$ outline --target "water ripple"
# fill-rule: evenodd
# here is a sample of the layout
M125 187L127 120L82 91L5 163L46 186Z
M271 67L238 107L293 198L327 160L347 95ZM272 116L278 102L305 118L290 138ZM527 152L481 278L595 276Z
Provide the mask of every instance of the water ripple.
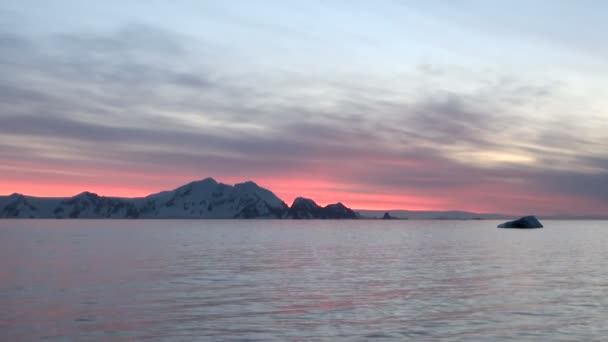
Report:
M494 229L494 221L360 221L319 221L313 222L267 221L57 221L35 220L13 224L9 221L0 222L0 256L4 266L0 272L0 340L21 341L42 340L277 341L372 340L377 341L432 340L601 341L608 333L608 270L603 266L608 254L605 221L549 221L541 232L522 232Z

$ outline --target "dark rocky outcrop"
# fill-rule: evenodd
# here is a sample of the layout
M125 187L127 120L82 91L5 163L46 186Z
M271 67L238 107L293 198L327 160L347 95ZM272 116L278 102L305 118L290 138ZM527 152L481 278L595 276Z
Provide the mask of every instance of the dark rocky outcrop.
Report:
M351 209L345 206L339 202L339 203L327 205L322 210L321 218L326 219L357 219L358 215Z
M509 228L526 229L543 228L543 226L538 219L534 216L526 216L520 218L516 220L506 222L498 225L498 228Z
M324 207L320 207L311 199L299 197L296 198L287 212L286 218L295 219L357 219L358 215L352 210L341 203L331 204Z
M382 218L384 220L389 220L396 219L395 217L391 216L389 212L385 212Z
M296 219L312 219L320 217L322 208L319 206L311 199L301 197L297 197L293 202L287 213L287 218Z

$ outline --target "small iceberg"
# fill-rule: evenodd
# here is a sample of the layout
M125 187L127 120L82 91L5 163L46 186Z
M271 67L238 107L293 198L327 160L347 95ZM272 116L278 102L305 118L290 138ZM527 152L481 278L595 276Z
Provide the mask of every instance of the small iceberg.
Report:
M497 228L511 228L526 229L543 228L543 226L538 219L534 216L526 216L520 218L516 220L506 222L498 225Z

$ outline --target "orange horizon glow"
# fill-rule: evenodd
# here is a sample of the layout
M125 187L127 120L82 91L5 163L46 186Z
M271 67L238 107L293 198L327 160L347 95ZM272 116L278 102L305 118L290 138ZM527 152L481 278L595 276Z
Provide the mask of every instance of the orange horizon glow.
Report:
M539 20L535 25L504 25L519 22L519 12L506 10L508 6L481 6L463 2L449 10L440 10L446 6L384 3L377 6L340 3L323 7L323 20L317 20L318 4L237 5L227 1L184 6L135 4L127 8L102 2L92 12L89 4L75 1L62 5L41 1L36 5L8 1L0 7L0 18L10 22L2 34L0 65L4 75L0 79L0 196L16 193L32 196L69 198L86 191L107 197L141 198L209 177L228 185L253 181L290 205L297 196L311 199L321 206L339 202L352 209L386 210L455 211L525 215L608 217L608 103L604 65L595 58L604 54L602 29L606 21L594 14L597 6L522 6ZM475 12L489 21L470 24L463 15ZM572 10L572 25L565 25L560 15ZM54 13L52 20L38 20L45 11ZM391 20L406 16L408 21Z
M297 196L313 199L320 206L340 202L348 207L359 210L408 210L433 211L461 210L478 213L524 214L526 209L518 209L518 207L508 207L512 203L522 202L538 208L570 206L573 210L592 209L601 214L601 208L593 208L593 203L577 198L549 195L522 195L501 187L470 188L465 190L446 192L441 196L421 195L414 192L410 194L396 194L381 190L361 192L355 185L336 184L329 181L302 181L284 178L272 179L262 178L255 182L260 186L271 191L289 206ZM191 182L160 179L154 184L131 182L122 186L111 186L89 182L80 184L64 183L48 183L41 180L30 182L21 180L0 182L0 196L16 193L39 197L71 197L88 190L101 196L130 198L143 197L163 191L171 190ZM481 199L470 196L466 199L467 194L477 194L484 193L497 193L501 196L486 200L482 195ZM227 177L227 179L215 180L228 184L233 184L243 182L235 177ZM551 212L536 209L538 214L556 214ZM503 206L504 210L495 210L496 206ZM560 212L559 214L571 214L571 212ZM464 197L466 201L459 199Z
M306 184L312 187L302 186L303 182L294 182L300 186L290 189L282 182L275 189L261 185L272 192L289 206L297 197L303 197L313 199L318 205L323 206L339 202L352 208L374 210L397 210L401 209L416 210L436 210L431 204L432 200L406 196L350 193L342 191L333 191L323 190L322 183L312 184ZM82 186L70 184L35 184L22 182L16 183L0 183L0 196L6 196L16 193L36 197L71 197L86 191L102 196L132 198L145 197L162 191L173 190L176 186L164 188L140 188L118 187L92 185Z

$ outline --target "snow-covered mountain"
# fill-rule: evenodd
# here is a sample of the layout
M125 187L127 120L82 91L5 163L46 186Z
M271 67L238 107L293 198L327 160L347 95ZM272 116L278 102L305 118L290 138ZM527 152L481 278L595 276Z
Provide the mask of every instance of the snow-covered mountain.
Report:
M201 181L193 182L171 191L158 193L144 198L136 200L139 210L139 217L146 218L258 218L282 218L287 210L287 205L270 191L261 187L250 181L232 186L217 182L210 177Z
M137 217L138 211L134 201L130 199L126 199L106 197L101 197L95 194L87 192L85 192L69 198L43 198L26 196L19 194L15 194L5 197L0 197L0 217L7 218L98 218L105 217L114 218Z
M27 196L16 194L0 197L0 217L7 218L283 218L286 214L288 209L287 205L270 191L259 186L251 181L232 186L216 182L212 177L203 180L190 183L171 191L165 191L142 198L128 198L106 197L87 192L68 198L43 198Z

